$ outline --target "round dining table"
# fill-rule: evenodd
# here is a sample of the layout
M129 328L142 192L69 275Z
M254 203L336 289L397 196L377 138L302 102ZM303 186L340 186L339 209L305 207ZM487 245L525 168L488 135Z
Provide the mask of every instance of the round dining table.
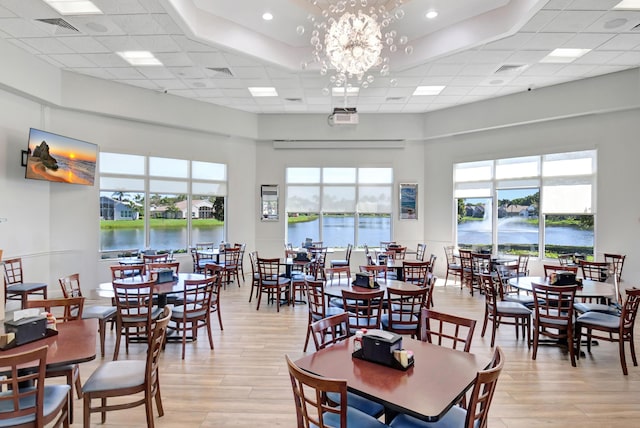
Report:
M200 280L205 278L205 275L196 273L179 273L178 278L173 281L158 283L153 283L153 294L158 297L158 307L164 307L167 303L167 296L173 294L182 294L184 291L184 280ZM98 295L113 297L113 284L119 285L136 284L141 284L149 281L150 277L147 275L137 275L135 276L114 280L113 283L109 282L100 284L98 290Z
M417 285L403 281L379 278L375 280L379 287L373 288L364 287L352 285L349 280L333 281L328 280L327 284L324 288L324 295L331 297L335 297L342 298L342 290L354 292L359 292L363 293L377 291L385 291L389 287L396 289L412 291L422 289Z
M576 290L576 297L585 298L597 298L614 299L616 294L614 290L614 285L608 283L585 279L582 279L582 285ZM532 283L549 285L549 278L545 277L529 276L522 276L509 279L509 285L520 290L530 292L532 291Z

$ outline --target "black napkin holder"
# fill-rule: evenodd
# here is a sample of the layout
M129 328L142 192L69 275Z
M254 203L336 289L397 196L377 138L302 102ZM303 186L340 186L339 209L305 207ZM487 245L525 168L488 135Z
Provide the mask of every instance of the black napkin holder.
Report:
M17 320L9 320L4 322L5 333L14 333L15 337L14 342L16 346L32 342L44 338L47 333L47 319L42 316L35 316L33 317L28 317Z
M362 355L363 359L388 366L393 366L396 361L394 357L394 351L402 349L402 336L396 333L380 330L370 330L365 334L363 335L362 344Z
M303 262L309 262L310 260L307 252L297 252L295 257L294 260L294 261Z
M159 283L173 282L174 280L173 270L169 268L164 269L163 267L163 269L159 269L155 271L157 274L157 278L156 282Z
M364 272L360 273L356 273L355 278L352 282L352 285L360 287L371 288L379 288L379 285L375 280L373 273L369 272Z
M560 271L556 272L556 279L553 285L574 285L577 283L576 280L576 274L572 272L568 271Z

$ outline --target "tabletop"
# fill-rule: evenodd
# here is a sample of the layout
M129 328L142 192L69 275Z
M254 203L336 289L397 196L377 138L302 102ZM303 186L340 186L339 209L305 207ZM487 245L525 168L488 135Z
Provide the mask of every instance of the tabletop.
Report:
M438 420L453 406L472 385L478 372L488 366L491 359L416 340L403 336L403 347L414 352L414 365L406 371L400 370L352 357L353 347L353 338L336 344L297 360L296 364L303 369L320 376L347 380L347 387L350 391L380 403L395 413L401 412L428 421Z
M93 360L96 356L96 338L98 327L98 319L83 319L56 324L58 334L41 339L6 350L0 350L0 356L6 356L13 355L38 348L42 346L48 345L47 358L47 367L54 367L62 365L81 363Z
M612 298L616 295L613 285L608 283L584 279L582 281L582 287L579 287L576 292L576 297L595 298L601 297L606 298ZM531 292L532 290L532 283L549 285L549 280L545 277L524 276L524 277L513 278L509 279L509 285L520 290Z
M325 295L332 297L342 297L342 290L345 290L355 292L362 292L385 291L389 287L404 290L417 290L422 288L414 284L402 281L389 279L378 278L376 281L380 287L372 289L365 287L354 286L348 280L344 279L340 281L335 281L327 280L327 284L324 288Z
M205 278L206 275L194 273L178 273L178 280L161 283L153 283L153 294L161 296L165 296L169 294L176 294L184 292L184 280L200 280ZM119 279L113 281L116 285L121 284L141 284L150 280L148 275L136 275L136 276ZM102 297L114 297L113 288L113 284L109 282L99 284L97 292Z

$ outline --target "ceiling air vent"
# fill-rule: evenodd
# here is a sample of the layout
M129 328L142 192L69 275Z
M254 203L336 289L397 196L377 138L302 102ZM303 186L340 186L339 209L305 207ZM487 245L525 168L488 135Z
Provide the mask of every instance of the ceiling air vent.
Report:
M516 73L521 71L528 66L526 64L522 65L511 65L505 64L507 65L503 65L494 72L494 74L505 74Z
M295 103L302 103L302 98L285 98L285 101Z
M634 25L636 26L632 27L630 31L640 31L640 24L637 24L639 25Z
M233 74L229 68L223 67L207 67L207 69L212 71L217 75L221 75L221 77L233 77Z
M80 31L68 22L61 18L50 18L48 19L36 19L36 22L37 21L52 25L76 32Z
M403 101L404 99L404 97L387 97L386 100L388 102L394 102Z

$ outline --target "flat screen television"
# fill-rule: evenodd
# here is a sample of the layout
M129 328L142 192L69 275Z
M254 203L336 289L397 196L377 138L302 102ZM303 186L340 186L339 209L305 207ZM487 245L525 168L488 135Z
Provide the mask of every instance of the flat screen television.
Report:
M98 151L98 145L48 132L31 128L29 135L25 178L32 179L86 185L94 185L96 162Z

